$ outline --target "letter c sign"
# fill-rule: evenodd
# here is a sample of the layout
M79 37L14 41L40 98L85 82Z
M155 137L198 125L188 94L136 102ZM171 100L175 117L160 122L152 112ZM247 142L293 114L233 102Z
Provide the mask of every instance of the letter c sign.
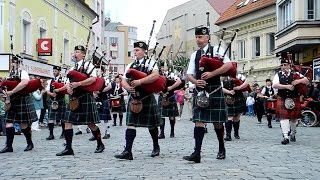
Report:
M37 43L38 55L41 56L51 56L52 54L52 39L38 39L38 45Z

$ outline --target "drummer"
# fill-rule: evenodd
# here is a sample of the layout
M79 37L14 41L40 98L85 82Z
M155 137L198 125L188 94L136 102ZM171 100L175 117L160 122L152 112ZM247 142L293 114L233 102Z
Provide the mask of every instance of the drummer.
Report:
M265 103L269 104L267 103L275 104L276 98L277 90L272 87L272 83L271 79L266 79L266 85L262 90L261 92L266 99L267 97L267 102ZM275 114L275 106L271 107L266 106L267 119L268 123L268 127L271 128L272 128L271 119L272 121L272 115Z
M123 117L123 113L126 112L124 97L126 95L126 91L121 85L121 79L119 75L118 74L115 78L114 83L113 81L111 85L112 87L110 93L110 99L111 111L113 115L113 119L114 121L113 126L116 126L117 124L117 114L119 114L119 125L122 126Z

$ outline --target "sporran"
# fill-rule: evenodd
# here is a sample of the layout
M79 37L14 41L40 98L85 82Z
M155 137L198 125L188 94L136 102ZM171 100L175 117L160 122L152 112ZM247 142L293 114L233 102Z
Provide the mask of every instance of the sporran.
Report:
M139 113L141 112L143 107L142 102L141 100L133 99L130 101L130 111L133 113Z
M78 109L79 105L79 99L75 97L71 97L69 101L69 107L71 111L74 111Z
M286 109L291 110L295 108L295 103L293 99L291 98L286 98L285 100L285 104L284 104Z
M200 108L204 108L202 109L208 108L210 104L209 93L205 91L200 91L196 96L196 105Z

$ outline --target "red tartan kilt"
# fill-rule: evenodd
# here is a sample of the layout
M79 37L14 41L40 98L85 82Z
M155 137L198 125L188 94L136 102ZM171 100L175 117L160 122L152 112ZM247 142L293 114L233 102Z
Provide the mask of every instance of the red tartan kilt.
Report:
M280 119L298 119L300 117L301 111L301 106L299 97L295 98L291 98L294 100L295 104L295 108L294 108L291 110L286 109L284 104L285 100L285 99L278 96L277 99L276 113Z

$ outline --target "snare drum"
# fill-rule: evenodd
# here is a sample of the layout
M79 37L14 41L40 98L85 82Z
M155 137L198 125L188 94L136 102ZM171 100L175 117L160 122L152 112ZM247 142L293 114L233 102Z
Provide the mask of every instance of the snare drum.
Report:
M276 108L277 103L275 102L278 100L274 99L267 99L266 104L266 108L269 110L275 110Z
M116 97L111 97L110 99L111 103L111 107L120 107L121 105L121 97L119 96L114 96Z

